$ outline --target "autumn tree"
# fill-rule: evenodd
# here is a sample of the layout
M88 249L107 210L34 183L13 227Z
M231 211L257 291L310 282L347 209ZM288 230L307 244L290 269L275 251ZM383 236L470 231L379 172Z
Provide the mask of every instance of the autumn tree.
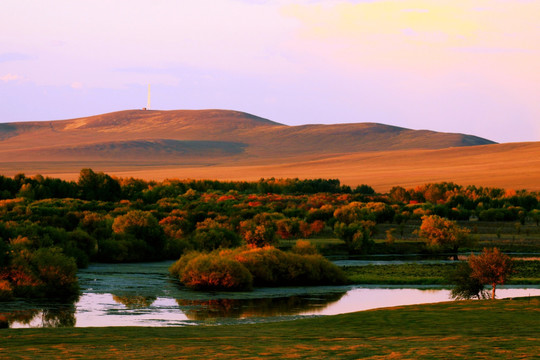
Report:
M420 238L424 240L429 247L436 248L448 249L452 251L454 255L454 260L457 260L457 256L459 247L465 244L469 239L468 235L470 231L457 225L456 222L434 215L426 215L422 217L422 223L418 232Z
M277 245L279 242L276 236L276 227L275 223L272 219L270 214L264 213L256 215L251 219L240 222L239 226L240 234L247 245L251 247L262 247L270 245Z
M164 248L166 242L163 230L160 226L156 218L149 212L138 210L132 210L123 215L116 217L112 225L114 233L125 236L126 240L132 237L134 239L143 241L146 245L146 254L144 254L146 258L159 258Z
M460 262L455 270L450 273L448 277L449 283L454 285L451 291L451 296L455 299L469 299L474 298L483 299L487 298L486 290L484 289L484 285L478 279L471 276L472 270L468 262Z
M501 252L496 248L490 249L484 248L483 252L477 256L473 254L469 257L468 262L471 269L471 277L478 280L483 284L490 284L492 287L492 299L495 299L495 294L496 286L500 284L504 284L509 276L512 272L512 261L509 256Z

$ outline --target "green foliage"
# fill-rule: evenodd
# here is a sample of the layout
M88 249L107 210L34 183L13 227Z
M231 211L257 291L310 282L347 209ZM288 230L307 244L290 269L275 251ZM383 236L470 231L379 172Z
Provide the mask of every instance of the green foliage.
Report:
M167 238L164 250L165 257L168 259L177 259L181 256L188 251L193 250L193 246L191 242L186 238Z
M197 250L210 251L220 248L229 248L236 247L240 245L241 241L240 237L234 232L228 229L219 227L209 228L198 229L194 232L192 240L194 246Z
M372 232L375 226L375 222L371 221L359 221L348 224L340 222L336 222L334 226L334 232L337 237L343 240L351 253L368 253L373 244L370 238Z
M14 295L21 297L70 299L78 295L77 267L74 259L63 254L61 248L41 248L32 253L27 250L18 251L14 256L11 265L0 273L0 280L8 281Z
M121 192L121 188L119 182L108 175L101 172L96 173L91 169L87 168L81 170L78 182L78 186L80 190L81 198L89 200L97 200L112 201L118 199Z
M181 277L187 264L193 259L199 256L202 253L195 251L191 251L184 254L174 263L169 267L169 271L170 275L178 279Z
M345 244L331 238L333 250L344 254L345 245L350 253L376 252L381 253L425 252L423 244L410 238L410 230L422 216L437 215L447 221L475 219L508 222L493 225L503 229L496 234L485 229L491 225L477 223L482 245L497 246L508 251L537 251L538 230L531 224L538 223L540 194L532 192L456 185L452 183L428 184L411 189L395 187L387 194L377 194L366 184L352 190L335 180L263 179L253 182L224 182L209 180L169 180L158 182L130 178L118 179L83 168L77 183L37 176L29 177L19 174L11 178L0 176L0 253L0 267L11 267L16 254L25 253L24 261L17 255L22 284L27 283L31 292L34 283L41 281L31 269L31 255L41 248L60 247L64 255L74 259L80 268L92 261L125 262L177 258L193 249L209 251L239 246L241 241L254 248L276 245L279 238L310 238L312 242L318 239L312 235L333 229ZM445 241L430 242L435 249L458 251L451 230ZM396 232L387 237L387 243L374 232L392 222L399 224ZM296 245L292 250L304 254L314 252L312 247ZM291 264L288 270L275 264L275 272L284 274L297 271ZM269 252L264 256L288 262L283 256ZM534 276L528 276L522 281L533 281ZM458 240L458 247L470 245ZM508 224L519 224L510 230ZM275 262L265 259L268 265Z
M344 283L345 278L340 268L336 266L325 258L319 255L307 255L284 252L272 247L259 248L240 250L234 255L236 259L246 266L253 276L254 285L259 286L281 286L304 285L317 285L340 284Z
M11 250L10 246L0 237L0 269L9 265L11 260L11 254L10 250Z
M305 240L297 240L295 244L291 250L294 253L302 255L314 255L318 254L317 248L309 241Z
M341 284L345 283L345 277L341 269L320 255L306 255L284 252L273 247L227 250L207 254L195 252L191 252L184 255L174 264L170 267L169 272L174 276L178 278L187 286L198 289L215 290L224 289L223 283L227 277L219 274L216 263L219 263L218 259L227 260L238 263L248 270L253 285L258 286L324 285L329 284ZM240 274L241 272L228 262L224 262L223 269L235 269ZM231 289L238 289L235 285L227 288ZM195 276L195 281L190 279ZM203 282L204 286L198 284Z
M467 262L462 262L448 275L448 282L454 285L451 291L452 298L460 300L463 299L470 299L475 297L479 299L485 299L487 296L484 286L477 278L471 276L473 271Z
M154 258L154 250L150 254L151 249L145 241L130 234L122 233L118 234L114 234L111 238L101 239L98 243L98 251L97 260L105 262L133 262L150 260Z
M139 210L132 210L124 215L116 217L112 225L112 228L115 233L120 235L124 235L123 241L133 242L137 244L135 247L139 247L137 240L142 240L146 246L141 249L141 256L145 251L149 255L148 258L159 258L165 246L166 241L163 230L159 225L157 220L151 213Z
M238 261L227 257L223 257L215 253L210 254L200 254L188 261L183 270L180 277L180 281L186 286L195 290L226 290L233 291L250 290L252 287L252 276L245 266Z

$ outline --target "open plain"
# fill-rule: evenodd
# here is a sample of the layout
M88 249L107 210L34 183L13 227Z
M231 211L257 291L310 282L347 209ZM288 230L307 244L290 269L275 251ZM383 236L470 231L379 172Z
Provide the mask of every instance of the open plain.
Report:
M368 184L378 191L387 191L393 186L412 187L430 182L451 181L462 185L479 184L485 186L540 191L540 142L509 143L499 144L476 136L420 130L413 130L373 123L288 126L242 112L222 110L203 110L151 111L131 110L71 120L11 123L0 126L0 173L11 176L21 172L27 175L39 174L75 180L81 168L87 167L121 177L133 177L151 180L178 178L231 180L256 180L260 178L336 178L346 185Z

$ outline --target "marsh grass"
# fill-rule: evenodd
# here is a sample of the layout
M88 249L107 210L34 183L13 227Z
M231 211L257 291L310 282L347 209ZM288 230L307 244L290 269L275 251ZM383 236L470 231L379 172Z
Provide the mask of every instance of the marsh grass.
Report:
M109 358L140 359L157 358L202 359L316 358L349 359L363 358L370 359L424 359L473 358L482 359L535 358L540 352L540 323L537 316L540 309L540 297L505 300L464 301L399 307L333 316L325 316L292 321L246 325L210 326L198 326L167 328L121 327L115 328L57 328L35 329L5 329L0 331L0 358L7 359L29 358L36 359L92 358L98 359Z

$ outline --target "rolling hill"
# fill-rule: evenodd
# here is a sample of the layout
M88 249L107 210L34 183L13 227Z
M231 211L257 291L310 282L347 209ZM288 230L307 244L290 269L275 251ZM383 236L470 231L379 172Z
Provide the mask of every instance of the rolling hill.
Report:
M494 142L470 135L442 133L423 130L413 130L392 126L370 123L288 126L241 112L220 110L206 110L152 111L132 110L70 120L39 122L24 122L3 124L0 128L0 153L5 158L15 161L38 160L101 160L148 159L155 157L161 161L219 156L255 157L259 158L296 156L304 154L320 154L413 149L434 149L489 144Z
M367 183L380 190L396 185L414 185L432 181L449 181L508 187L540 188L540 163L534 159L540 158L540 143L497 144L489 140L470 135L409 129L374 123L363 123L289 126L242 112L223 110L190 110L158 111L130 110L69 120L9 123L0 124L0 173L7 175L18 173L52 175L75 179L80 169L86 167L119 175L158 179L173 178L257 179L263 177L340 178L344 183L352 185Z

